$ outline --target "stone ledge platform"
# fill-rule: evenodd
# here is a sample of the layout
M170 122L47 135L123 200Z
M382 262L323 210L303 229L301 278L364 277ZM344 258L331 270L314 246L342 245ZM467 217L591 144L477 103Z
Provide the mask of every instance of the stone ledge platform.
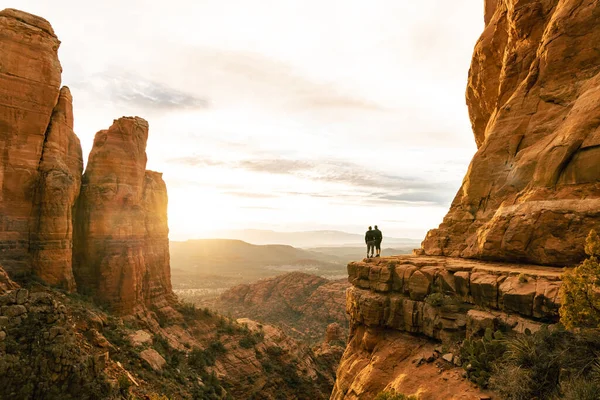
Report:
M352 321L351 326L363 325L422 334L438 340L461 340L468 336L479 333L487 328L523 332L527 329L534 331L544 325L558 322L559 294L563 270L557 267L489 262L457 258L403 255L390 257L366 259L348 264L349 281L353 286L347 290L347 309ZM436 301L429 301L428 296L439 292Z

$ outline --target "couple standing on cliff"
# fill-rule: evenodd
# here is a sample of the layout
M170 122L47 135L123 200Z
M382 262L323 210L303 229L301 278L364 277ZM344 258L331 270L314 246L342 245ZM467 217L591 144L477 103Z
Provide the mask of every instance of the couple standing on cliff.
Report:
M376 224L373 230L371 226L368 227L368 230L365 235L365 242L367 245L367 258L376 257L380 257L381 249L381 244L383 237L382 232L378 228Z

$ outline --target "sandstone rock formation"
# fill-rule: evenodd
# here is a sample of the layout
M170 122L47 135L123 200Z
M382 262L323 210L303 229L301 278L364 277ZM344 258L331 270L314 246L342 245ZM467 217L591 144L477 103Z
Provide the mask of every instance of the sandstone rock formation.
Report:
M82 186L83 165L80 142L73 130L73 110L71 93L67 87L60 88L62 70L56 53L60 43L47 20L9 8L0 13L0 262L14 278L34 274L47 283L71 291L76 289L76 277L81 291L92 294L118 312L129 313L140 307L166 308L172 301L169 259L166 186L160 173L145 170L146 160L145 148L148 132L148 124L140 118L122 118L110 129L97 134ZM82 187L76 215L73 211ZM74 276L73 256L77 266Z
M222 294L216 301L204 304L220 312L227 313L239 318L249 318L279 326L291 337L313 344L321 342L326 335L328 324L337 323L342 331L346 331L348 318L345 311L345 290L349 285L346 280L330 281L319 276L298 272L295 272L261 280L251 284L244 284L233 287Z
M487 0L485 10L485 29L476 46L470 71L467 92L467 104L478 149L449 212L438 229L430 231L422 244L426 254L559 265L575 263L582 260L584 239L591 228L597 227L600 217L600 74L600 55L593 44L600 40L600 4L595 1L565 0Z
M34 195L39 184L39 169L49 124L59 96L62 69L57 56L57 51L60 43L48 22L42 18L11 9L0 11L0 110L0 261L9 273L16 275L28 274L31 270L32 258L29 251L30 225L37 223L33 216L39 214L34 205Z
M138 306L167 305L172 299L168 243L168 230L166 214L167 199L165 186L160 174L145 169L147 158L145 150L148 136L148 123L140 117L117 119L109 129L97 133L82 182L81 193L76 205L76 219L74 259L74 272L78 286L82 291L87 292L119 313L132 313Z
M346 349L339 368L335 387L330 398L332 400L368 400L373 399L384 390L415 396L420 400L469 400L492 399L487 394L473 385L462 377L464 370L454 367L448 363L440 361L423 363L423 360L435 353L436 344L424 338L396 331L383 331L362 326L356 329Z
M73 214L72 209L80 190L83 165L80 141L73 131L73 121L72 98L68 87L62 87L58 102L53 112L47 131L38 171L39 175L34 198L34 214L30 231L30 252L32 256L33 270L36 275L49 284L62 287L70 291L76 290L72 269Z
M456 258L396 256L369 262L349 263L349 279L353 285L346 292L346 306L352 322L374 327L385 327L397 330L421 334L440 340L463 339L471 316L481 319L484 314L470 312L479 310L495 316L498 322L505 321L511 323L503 329L516 329L523 332L526 327L534 330L541 325L538 321L549 323L558 322L560 278L562 271L552 267L528 266L475 261ZM431 298L432 293L442 295L436 299Z
M484 262L458 258L436 257L397 256L350 263L348 267L349 281L353 284L346 292L346 307L351 320L349 344L340 363L332 399L368 399L384 389L394 388L409 395L418 391L422 399L436 399L444 383L433 385L424 375L421 380L405 379L406 374L422 374L406 363L421 353L423 346L430 346L432 341L423 341L423 336L451 345L472 335L481 334L488 328L523 333L528 329L533 332L544 324L558 322L560 278L562 271L553 267ZM477 398L460 396L460 389L443 398ZM464 387L464 382L453 382L454 387ZM421 336L421 338L411 338L407 333ZM451 374L445 378L455 380L456 376Z

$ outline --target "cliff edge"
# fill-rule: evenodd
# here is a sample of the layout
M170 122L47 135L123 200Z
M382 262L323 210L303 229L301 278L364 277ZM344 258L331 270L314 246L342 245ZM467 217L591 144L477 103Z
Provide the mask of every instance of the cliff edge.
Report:
M456 258L439 257L397 256L356 262L348 264L349 281L353 285L346 291L346 309L350 317L350 331L349 342L339 366L336 385L330 399L371 399L384 390L394 389L401 393L419 395L420 400L449 399L478 399L486 396L462 377L463 371L456 366L461 361L451 353L453 346L468 337L482 334L487 328L509 332L523 333L528 329L534 333L543 325L558 322L558 298L561 270L551 267L486 262ZM440 342L439 348L447 349L434 366L422 362L433 358L432 354Z

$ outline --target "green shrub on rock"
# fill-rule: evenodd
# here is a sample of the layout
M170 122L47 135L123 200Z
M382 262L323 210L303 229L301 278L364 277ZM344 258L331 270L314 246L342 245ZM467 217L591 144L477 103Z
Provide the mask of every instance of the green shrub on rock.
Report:
M425 298L425 302L430 305L434 307L440 307L443 305L444 301L444 295L441 293L432 293Z
M567 382L561 385L562 392L559 398L565 400L598 400L600 393L600 382L593 380L579 378Z
M493 332L489 327L482 338L472 338L465 340L461 348L460 353L463 365L469 379L481 387L487 387L490 378L493 370L493 363L502 357L506 349L505 341L500 331Z
M565 272L562 278L563 283L561 289L561 301L562 305L560 309L561 323L570 329L575 328L600 328L600 264L597 257L600 256L600 240L596 232L592 230L587 237L585 247L585 251L589 258L571 271Z
M397 391L391 390L387 390L379 393L375 398L375 400L418 400L417 397L410 395L412 396L407 396L407 395L400 393L395 392Z
M588 399L584 394L592 389L595 383L600 383L600 367L598 366L600 350L600 336L594 331L571 332L559 326L551 328L545 327L533 334L519 335L506 341L506 351L503 357L495 363L489 385L502 399L517 400L565 398L574 399Z

